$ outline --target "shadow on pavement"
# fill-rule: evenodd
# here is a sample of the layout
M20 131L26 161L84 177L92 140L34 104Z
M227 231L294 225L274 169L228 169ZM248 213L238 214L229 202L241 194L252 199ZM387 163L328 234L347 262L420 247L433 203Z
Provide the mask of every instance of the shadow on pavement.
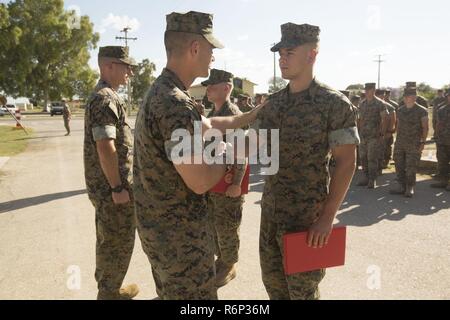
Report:
M394 173L391 173L382 175L378 180L378 187L374 190L369 190L365 187L357 187L356 184L360 175L356 174L353 183L341 208L341 212L337 217L340 224L351 226L357 226L361 227L373 225L384 220L399 221L403 219L408 215L415 215L424 216L431 215L443 209L448 209L450 206L450 192L443 190L430 188L431 180L417 181L414 198L407 198L401 195L393 195L389 194L389 190L394 183L396 177Z
M43 195L29 198L14 200L6 202L0 203L0 213L4 213L22 209L27 207L39 205L44 203L80 195L87 193L85 189L82 190L72 191Z

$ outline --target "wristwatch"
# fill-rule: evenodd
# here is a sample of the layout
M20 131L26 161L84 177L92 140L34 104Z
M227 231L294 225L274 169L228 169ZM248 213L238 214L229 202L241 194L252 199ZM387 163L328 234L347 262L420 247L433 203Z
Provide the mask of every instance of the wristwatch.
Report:
M123 184L122 184L118 186L110 189L112 193L121 193L124 189L124 188Z

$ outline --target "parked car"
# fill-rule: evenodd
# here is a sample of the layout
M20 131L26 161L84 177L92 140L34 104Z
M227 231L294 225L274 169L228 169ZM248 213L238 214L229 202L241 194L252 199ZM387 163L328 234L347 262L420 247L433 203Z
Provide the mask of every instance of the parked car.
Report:
M15 112L18 108L13 104L7 104L7 105L0 108L1 111L0 114L1 115L9 114L8 110L12 113L14 114Z
M51 116L58 114L62 115L63 113L64 107L62 102L52 102L51 105L50 110Z

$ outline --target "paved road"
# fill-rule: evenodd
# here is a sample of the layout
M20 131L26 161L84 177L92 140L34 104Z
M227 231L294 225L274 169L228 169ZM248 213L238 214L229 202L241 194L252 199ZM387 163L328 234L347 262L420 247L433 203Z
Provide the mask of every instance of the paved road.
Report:
M81 118L73 121L73 136L66 137L61 117L36 119L29 117L23 123L34 128L36 133L26 152L10 159L0 172L0 299L93 299L96 295L96 284L94 280L95 244L94 211L86 195L83 175L82 156L83 124ZM429 189L430 179L423 176L417 187L417 196L412 200L387 194L389 182L395 177L387 172L381 180L381 187L371 192L361 188L352 187L336 222L349 226L346 266L328 270L327 276L321 285L322 299L450 299L450 231L450 193ZM219 290L220 299L267 299L260 275L258 248L258 237L260 217L260 202L263 180L259 175L253 175L251 193L247 196L241 230L242 241L238 269L238 277L226 287ZM137 239L129 272L126 278L126 283L137 283L141 288L140 299L151 299L155 297L155 291L148 261ZM0 125L12 123L5 119L0 121Z

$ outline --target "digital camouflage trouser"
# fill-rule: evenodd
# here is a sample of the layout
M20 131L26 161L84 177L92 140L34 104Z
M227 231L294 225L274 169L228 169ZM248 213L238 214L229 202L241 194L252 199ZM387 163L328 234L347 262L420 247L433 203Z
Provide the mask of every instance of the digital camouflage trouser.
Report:
M98 290L114 292L118 290L121 286L128 269L134 246L135 241L136 223L133 202L126 205L115 205L112 200L98 201L96 200L92 202L96 210L95 223L96 221L96 265L95 278L98 284Z
M363 139L361 143L359 151L360 151L361 164L363 168L363 171L367 178L375 180L378 175L379 165L380 144L379 140L375 139L371 139L365 140Z
M296 225L292 225L288 227L282 224L276 223L267 218L267 215L263 214L261 218L260 241L260 261L261 265L263 282L270 299L273 300L315 300L320 298L318 285L325 276L325 269L291 275L285 275L283 264L284 259L283 240L284 235L290 233L304 231L308 230L309 226Z
M242 214L244 199L244 197L234 198L230 198L222 194L210 193L208 196L208 211L214 233L216 248L216 257L229 266L238 262L238 254L240 245L239 234L239 230L242 219Z
M64 125L67 132L68 133L70 133L71 132L70 127L70 120L66 119L64 119Z
M209 220L207 213L202 218L190 219L190 215L187 211L184 217L164 216L157 217L146 213L147 209L137 210L138 231L141 241L142 247L150 262L158 296L164 300L217 300L217 289L215 285L214 242Z
M448 181L450 177L450 145L437 144L437 149L438 171L438 179L444 182L448 182Z
M421 155L416 146L404 146L402 147L396 146L394 150L394 158L396 170L397 177L400 184L414 186L416 183L416 175Z

